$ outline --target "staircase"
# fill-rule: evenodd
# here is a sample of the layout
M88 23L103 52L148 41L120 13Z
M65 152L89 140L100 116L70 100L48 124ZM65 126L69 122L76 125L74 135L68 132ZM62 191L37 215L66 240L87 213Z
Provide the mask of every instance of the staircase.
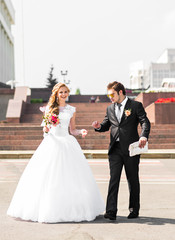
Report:
M38 108L43 104L27 104L25 112L21 119L21 124L16 124L0 123L0 150L35 150L42 141L43 137L42 127L40 126L42 119L42 114ZM88 135L84 139L79 136L76 137L81 146L85 150L92 150L97 149L99 150L108 148L109 140L109 132L103 133L96 133L91 125L92 121L97 120L101 122L104 118L107 106L111 103L75 103L71 105L76 106L76 121L77 129L84 128L88 130ZM149 149L175 149L175 124L163 124L161 125L152 125L151 130L149 141Z

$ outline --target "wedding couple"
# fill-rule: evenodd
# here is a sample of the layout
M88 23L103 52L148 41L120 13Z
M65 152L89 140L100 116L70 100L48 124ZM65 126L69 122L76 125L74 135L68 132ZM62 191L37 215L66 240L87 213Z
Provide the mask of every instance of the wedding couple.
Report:
M76 139L72 136L81 134L84 138L87 134L86 129L77 130L75 126L75 107L66 104L66 99L69 94L69 89L64 83L59 83L54 86L46 109L45 114L55 114L59 116L59 125L48 127L46 124L43 128L45 137L30 160L21 177L7 212L8 215L26 220L49 223L91 221L104 211L105 208L104 203L90 168ZM128 182L130 195L129 204L130 213L128 218L135 218L139 216L140 201L139 196L140 189L139 184L139 175L138 177L140 155L130 157L128 150L129 145L134 142L139 140L141 149L146 144L150 129L150 124L142 104L126 97L125 88L120 82L114 82L107 85L108 95L112 103L107 109L106 116L101 124L97 121L93 121L92 125L96 131L101 132L108 131L111 127L111 138L109 150L110 180L107 199L106 212L103 217L115 221L117 212L117 199L121 172L124 165ZM140 122L142 129L139 139L137 127ZM71 136L68 130L69 126L70 127Z

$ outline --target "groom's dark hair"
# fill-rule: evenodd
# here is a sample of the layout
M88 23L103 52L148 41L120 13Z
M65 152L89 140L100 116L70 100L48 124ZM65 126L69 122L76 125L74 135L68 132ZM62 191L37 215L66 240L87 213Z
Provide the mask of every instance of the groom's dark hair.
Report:
M124 86L122 86L124 85L119 82L115 81L113 82L108 84L107 89L107 90L111 89L115 89L113 90L117 91L118 95L119 93L119 91L122 90L124 96L125 94L126 96L126 91Z

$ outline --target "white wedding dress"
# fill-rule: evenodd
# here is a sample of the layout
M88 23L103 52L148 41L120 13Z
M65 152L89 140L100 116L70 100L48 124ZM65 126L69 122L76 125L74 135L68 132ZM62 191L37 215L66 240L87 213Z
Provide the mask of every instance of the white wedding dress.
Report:
M75 108L67 104L65 107L61 109L59 114L60 124L55 127L53 126L41 143L30 160L21 177L8 210L7 214L11 216L25 220L29 220L48 223L65 222L93 221L98 215L104 211L104 203L87 161L75 137L69 134L68 129L69 124L75 110Z

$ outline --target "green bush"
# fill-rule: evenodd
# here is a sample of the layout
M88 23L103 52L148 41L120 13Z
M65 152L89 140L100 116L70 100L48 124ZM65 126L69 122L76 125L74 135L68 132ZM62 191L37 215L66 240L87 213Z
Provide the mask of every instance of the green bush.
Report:
M31 99L31 103L43 103L43 99L39 98L41 99Z

